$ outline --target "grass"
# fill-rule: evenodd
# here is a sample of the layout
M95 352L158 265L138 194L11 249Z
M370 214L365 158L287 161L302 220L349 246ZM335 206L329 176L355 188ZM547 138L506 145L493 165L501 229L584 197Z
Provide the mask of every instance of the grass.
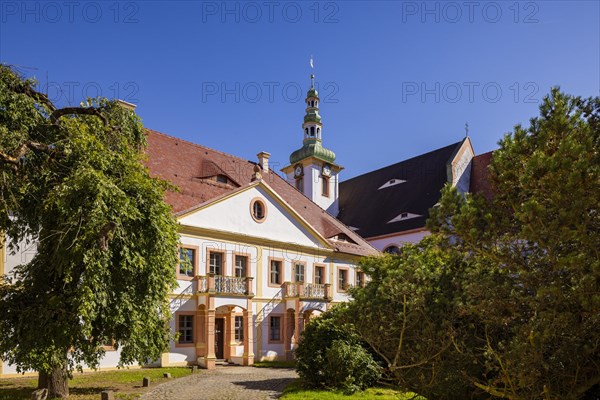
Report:
M335 392L323 390L316 390L306 389L303 385L301 380L298 380L286 387L281 398L283 400L347 400L351 399L376 400L426 400L425 398L414 393L409 393L396 389L384 387L378 387L370 388L362 392L358 392L351 395L346 395L340 392Z
M150 388L169 380L163 377L163 373L171 373L172 378L184 377L191 374L191 369L184 367L176 367L172 368L157 368L125 369L105 372L75 373L73 379L69 381L70 400L98 400L102 390L114 390L115 398L121 400L131 400L136 399L150 389L141 387L143 377L150 377ZM37 377L24 377L4 379L0 380L0 400L28 400L37 385Z
M258 362L254 362L253 367L260 368L295 368L295 365L296 366L294 361L262 361Z

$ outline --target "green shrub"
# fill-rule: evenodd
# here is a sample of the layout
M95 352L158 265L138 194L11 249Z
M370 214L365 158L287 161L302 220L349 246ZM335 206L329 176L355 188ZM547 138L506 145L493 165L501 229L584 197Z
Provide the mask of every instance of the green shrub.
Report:
M329 385L334 388L343 390L345 394L350 394L360 390L364 390L374 385L381 377L381 369L375 362L370 354L359 344L350 344L342 340L337 340L332 343L331 347L326 350L326 359L327 365L326 369L329 374Z
M296 369L308 386L315 388L338 389L350 392L372 386L380 377L379 368L367 350L362 346L362 342L351 324L346 321L347 304L341 304L308 323L303 333L299 346L296 351Z

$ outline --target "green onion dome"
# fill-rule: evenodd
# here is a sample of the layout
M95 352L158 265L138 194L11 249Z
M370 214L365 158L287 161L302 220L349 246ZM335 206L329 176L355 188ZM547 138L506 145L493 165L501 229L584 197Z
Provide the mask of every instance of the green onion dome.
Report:
M326 148L322 147L320 140L311 139L307 139L302 147L291 154L289 159L291 164L294 164L306 158L310 157L314 157L321 160L332 164L335 160L336 156L334 152Z

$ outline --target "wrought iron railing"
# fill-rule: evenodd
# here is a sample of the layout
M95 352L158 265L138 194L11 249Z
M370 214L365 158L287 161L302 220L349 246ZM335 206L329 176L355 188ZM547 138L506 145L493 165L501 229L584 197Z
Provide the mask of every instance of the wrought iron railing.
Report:
M198 292L203 293L229 294L238 295L246 295L253 296L252 282L254 278L250 277L242 277L226 276L210 274L206 276L197 276L198 284Z
M215 275L214 280L216 293L239 294L246 294L246 282L245 278L241 277L223 276Z

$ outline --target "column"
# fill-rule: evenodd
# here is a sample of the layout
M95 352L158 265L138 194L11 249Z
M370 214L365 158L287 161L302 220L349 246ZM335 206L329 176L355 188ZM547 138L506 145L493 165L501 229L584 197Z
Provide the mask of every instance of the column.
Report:
M235 347L237 344L235 337L235 316L234 311L235 307L228 307L228 313L226 319L226 332L225 341L224 357L231 362L232 358L235 354Z
M196 355L198 360L204 360L206 353L206 307L202 305L198 307L196 318L197 327L196 328Z
M244 337L243 341L244 345L243 361L243 365L252 365L254 362L254 354L253 350L254 344L254 332L253 313L253 309L252 300L248 299L247 302L247 309L243 311Z
M214 298L209 297L208 302L209 303L208 308L206 311L205 337L206 345L206 351L204 361L204 367L208 369L214 369L216 366L215 343L215 319Z

